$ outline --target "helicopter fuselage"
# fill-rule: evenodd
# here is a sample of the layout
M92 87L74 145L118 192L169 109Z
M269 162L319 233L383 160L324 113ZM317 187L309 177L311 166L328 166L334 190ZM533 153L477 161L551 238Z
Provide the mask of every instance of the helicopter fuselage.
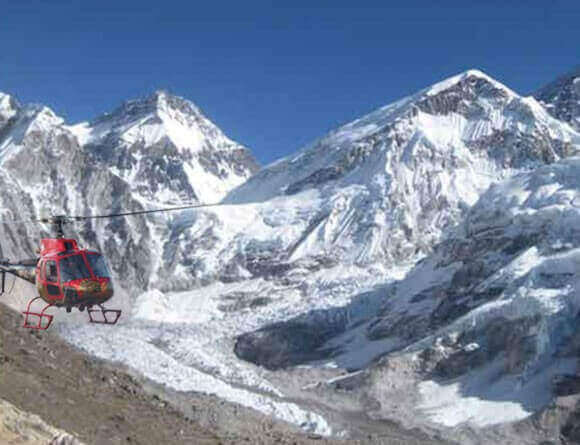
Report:
M97 252L84 249L79 249L75 239L58 238L56 239L42 239L41 244L41 256L37 264L35 272L35 282L40 297L45 301L56 306L64 306L68 308L77 307L82 308L104 303L113 296L113 286L110 273L101 254Z

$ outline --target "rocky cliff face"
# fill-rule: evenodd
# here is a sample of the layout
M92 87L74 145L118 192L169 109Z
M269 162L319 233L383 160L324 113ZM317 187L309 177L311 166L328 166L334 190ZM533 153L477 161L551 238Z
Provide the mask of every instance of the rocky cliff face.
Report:
M572 71L543 87L533 94L546 108L551 115L567 123L577 131L580 131L580 66Z
M395 419L410 427L427 426L441 430L445 437L465 443L479 443L486 440L506 440L518 434L518 443L535 443L560 436L575 443L577 435L574 425L580 393L578 378L580 300L578 266L580 262L580 159L574 158L542 167L492 186L469 211L461 224L434 248L433 253L419 263L401 280L357 296L347 306L308 313L239 336L235 348L238 356L272 369L315 363L330 363L355 371L351 377L326 382L320 390L323 398L344 397L353 404L366 399L363 409L374 419Z
M521 420L553 404L558 396L579 396L574 383L577 377L579 297L578 264L578 204L580 161L576 158L538 169L491 187L476 204L456 231L435 249L434 254L419 265L399 284L390 299L386 300L381 314L368 322L366 334L370 341L396 339L400 342L397 348L414 357L414 363L420 368L415 409L437 424L453 427L460 425L486 427L491 434L493 425ZM385 396L388 391L376 382L373 389ZM575 435L562 421L564 435ZM566 414L569 410L561 407L560 412ZM545 422L546 418L538 417L536 421ZM529 438L525 442L533 443L535 439Z

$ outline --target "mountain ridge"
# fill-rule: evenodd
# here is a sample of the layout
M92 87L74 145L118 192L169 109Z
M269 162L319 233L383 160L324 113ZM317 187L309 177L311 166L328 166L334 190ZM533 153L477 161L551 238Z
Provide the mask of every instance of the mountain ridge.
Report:
M417 92L378 109L362 117L333 130L296 152L265 167L249 181L231 192L227 198L228 202L239 202L240 195L248 195L252 182L259 181L262 176L275 176L277 172L297 162L299 158L307 156L321 146L327 151L331 150L340 151L341 147L349 148L360 141L371 138L375 135L388 131L390 127L406 117L421 112L432 115L454 113L461 115L470 112L475 113L480 110L465 110L464 97L457 90L458 86L465 88L462 94L469 95L474 93L470 90L478 89L481 94L495 94L497 99L505 102L506 113L520 113L522 122L526 115L538 115L544 121L552 125L556 132L562 132L557 123L530 97L523 98L504 85L478 70L471 69L422 89ZM490 113L488 128L473 128L473 134L466 134L467 138L474 139L478 132L485 134L494 129L493 117ZM273 194L284 193L279 189L286 184L274 183L273 192L263 192L257 199L258 201ZM311 168L304 169L301 163L300 168L293 172L292 178L299 178L313 173ZM421 126L426 134L430 133L429 122L422 122ZM563 133L569 133L568 137L578 138L573 132L564 130ZM480 106L489 106L485 101L481 101ZM513 109L507 108L514 99ZM504 118L508 124L511 115ZM317 153L322 157L329 153Z

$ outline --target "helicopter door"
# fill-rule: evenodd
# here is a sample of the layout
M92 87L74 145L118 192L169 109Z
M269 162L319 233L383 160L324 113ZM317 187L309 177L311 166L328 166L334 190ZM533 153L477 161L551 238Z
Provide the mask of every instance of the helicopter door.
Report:
M58 274L57 265L55 261L48 260L45 264L45 270L46 282L45 282L47 298L51 300L59 299L61 294L60 288L58 282Z

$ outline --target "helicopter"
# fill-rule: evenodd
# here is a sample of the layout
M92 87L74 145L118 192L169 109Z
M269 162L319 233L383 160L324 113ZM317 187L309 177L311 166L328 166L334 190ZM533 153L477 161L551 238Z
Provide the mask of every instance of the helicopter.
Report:
M22 312L24 317L23 328L46 331L50 326L54 316L46 312L51 308L64 308L68 314L75 308L82 312L86 309L90 323L98 324L115 325L121 317L121 309L106 309L103 304L113 297L114 291L112 276L103 255L97 251L80 248L76 240L72 238L66 238L64 234L64 224L91 219L112 218L181 210L222 205L221 204L200 204L151 210L146 210L105 215L77 216L60 215L24 221L0 221L0 223L19 223L26 222L50 224L54 229L54 237L40 239L40 257L13 262L4 259L0 260L0 295L5 293L6 273L12 274L35 285L39 295L29 301L26 310ZM43 302L44 306L40 311L31 309L38 302Z

